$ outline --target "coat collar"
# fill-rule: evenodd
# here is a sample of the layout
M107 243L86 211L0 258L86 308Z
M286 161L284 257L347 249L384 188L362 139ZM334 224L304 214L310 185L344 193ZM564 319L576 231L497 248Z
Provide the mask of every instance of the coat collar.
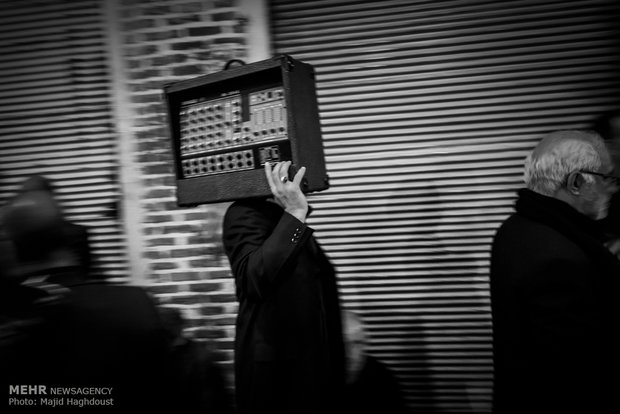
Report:
M604 235L600 230L600 226L593 220L580 212L564 201L551 197L540 194L528 189L522 189L518 192L519 197L516 203L516 209L518 213L522 215L551 226L563 233L578 234L584 237L590 237L601 242L604 242Z
M613 270L614 273L620 274L620 262L605 246L606 237L598 222L584 215L565 202L557 199L539 194L528 189L523 189L518 192L519 197L516 203L517 214L551 227L581 247L603 269Z

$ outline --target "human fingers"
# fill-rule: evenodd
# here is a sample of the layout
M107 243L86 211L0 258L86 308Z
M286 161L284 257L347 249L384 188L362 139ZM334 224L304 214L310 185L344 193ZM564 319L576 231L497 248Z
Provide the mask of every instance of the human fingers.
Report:
M264 167L265 175L270 188L273 193L275 186L275 184L273 178L273 170L271 165L270 162L265 162Z
M268 173L268 180L272 194L277 198L280 197L284 189L284 184L280 178L287 175L282 173L283 162L277 162L269 166L270 171Z
M278 163L277 175L273 178L283 185L285 185L289 180L288 176L288 172L291 162L292 161L284 161L286 162L282 162Z
M306 167L301 167L297 172L294 177L292 182L298 186L300 186L302 180L304 176L306 171Z

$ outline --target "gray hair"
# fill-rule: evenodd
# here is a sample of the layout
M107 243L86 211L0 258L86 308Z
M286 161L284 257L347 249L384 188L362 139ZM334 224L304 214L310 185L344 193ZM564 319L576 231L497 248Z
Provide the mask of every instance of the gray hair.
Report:
M593 131L571 130L564 130L550 133L542 140L527 157L525 161L524 178L527 188L535 192L548 196L554 196L559 189L564 185L567 178L570 173L581 170L598 171L603 163L603 158L607 153L604 142L600 136ZM584 174L585 179L590 183L595 178Z

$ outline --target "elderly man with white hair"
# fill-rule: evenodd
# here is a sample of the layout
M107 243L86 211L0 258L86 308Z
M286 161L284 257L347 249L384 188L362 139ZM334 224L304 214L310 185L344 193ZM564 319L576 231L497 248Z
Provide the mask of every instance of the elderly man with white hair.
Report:
M618 190L618 178L613 175L613 163L603 141L597 134L587 131L557 131L546 136L526 158L524 175L526 188L519 191L514 213L502 224L493 241L491 263L491 299L494 335L494 361L495 365L494 410L495 414L514 413L604 413L616 406L615 393L619 388L618 374L620 349L617 332L620 315L619 299L620 264L598 222L607 216L611 196Z

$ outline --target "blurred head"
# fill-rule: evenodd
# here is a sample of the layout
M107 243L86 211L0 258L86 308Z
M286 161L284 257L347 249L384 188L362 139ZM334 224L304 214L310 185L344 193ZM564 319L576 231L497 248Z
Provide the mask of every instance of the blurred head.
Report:
M616 171L620 171L620 109L617 109L603 114L597 119L594 125L594 130L604 139L616 167Z
M526 158L524 177L526 186L533 191L543 195L559 199L566 202L581 213L595 220L607 217L611 197L618 189L616 182L607 175L614 175L614 166L609 153L602 138L596 133L588 131L567 130L550 133L542 140Z
M362 370L364 366L366 358L366 342L367 340L362 321L358 315L350 311L343 311L343 326L346 363L346 370L347 382L351 382L355 380Z
M49 192L36 190L20 193L5 206L0 213L0 218L7 237L13 244L17 258L20 264L46 261L64 245L63 240L63 218L59 207Z
M22 184L19 192L23 193L31 191L42 191L46 192L53 193L53 186L50 180L43 176L35 174L30 176L24 180Z

